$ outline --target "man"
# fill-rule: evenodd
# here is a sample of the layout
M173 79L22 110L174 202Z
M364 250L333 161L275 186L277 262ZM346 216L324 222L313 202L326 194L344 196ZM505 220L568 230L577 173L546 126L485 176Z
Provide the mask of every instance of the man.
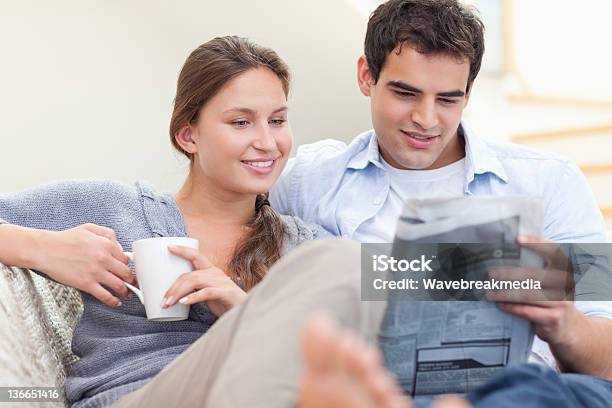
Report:
M280 211L321 225L332 233L364 242L393 242L394 229L406 198L458 196L522 196L541 197L544 205L544 237L523 237L521 244L526 245L536 241L571 242L605 242L605 227L594 198L579 170L569 161L514 145L493 143L479 138L462 121L462 113L468 102L484 53L483 25L473 13L455 0L391 0L378 8L370 17L365 40L365 55L359 58L357 66L358 85L362 94L370 98L373 129L358 136L347 146L339 141L327 140L301 147L270 195L271 204ZM604 302L577 303L561 302L502 303L499 308L532 321L539 337L534 344L531 359L567 371L612 378L612 309Z

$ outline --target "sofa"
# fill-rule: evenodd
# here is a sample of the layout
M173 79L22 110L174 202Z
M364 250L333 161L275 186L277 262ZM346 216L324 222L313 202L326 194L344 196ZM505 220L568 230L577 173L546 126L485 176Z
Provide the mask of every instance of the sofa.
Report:
M83 308L80 294L74 289L44 278L32 271L0 265L0 340L0 387L63 387L67 372L77 358L71 351L72 334ZM31 403L37 407L60 407L66 403L62 396L62 403Z

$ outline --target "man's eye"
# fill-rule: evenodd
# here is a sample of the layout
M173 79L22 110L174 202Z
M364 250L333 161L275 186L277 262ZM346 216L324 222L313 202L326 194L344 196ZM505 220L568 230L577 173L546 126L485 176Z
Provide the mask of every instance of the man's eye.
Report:
M270 124L276 126L280 126L287 121L284 119L273 119L269 121Z
M457 100L453 99L449 99L443 98L438 100L443 104L452 105L457 103Z
M235 120L237 121L233 121L232 124L238 127L245 127L250 123L246 120Z
M396 95L404 98L413 97L415 96L415 94L410 92L396 91L393 92L396 94Z

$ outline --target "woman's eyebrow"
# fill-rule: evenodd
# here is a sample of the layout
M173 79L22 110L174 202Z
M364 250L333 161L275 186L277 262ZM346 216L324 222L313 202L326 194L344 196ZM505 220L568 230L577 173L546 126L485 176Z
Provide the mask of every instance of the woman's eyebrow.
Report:
M255 112L255 111L249 108L239 107L235 107L228 109L223 112L224 113L232 112L236 112L248 114L254 114Z
M254 114L257 112L254 110L249 108L243 107L234 107L224 111L223 113L236 112L247 114ZM278 113L280 112L287 111L289 107L285 106L283 106L273 111L272 114Z
M281 107L272 112L272 114L283 112L284 112L288 111L288 107L286 106L282 106L284 107Z

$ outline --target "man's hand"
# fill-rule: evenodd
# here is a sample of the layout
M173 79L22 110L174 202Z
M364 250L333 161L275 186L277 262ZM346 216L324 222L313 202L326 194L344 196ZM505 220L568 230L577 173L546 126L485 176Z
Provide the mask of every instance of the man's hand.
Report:
M506 267L493 269L490 273L490 277L501 280L514 280L530 278L540 280L543 290L511 290L489 291L486 298L497 303L499 308L504 311L526 319L533 323L536 334L543 340L547 342L556 358L562 364L575 356L575 348L579 347L580 335L589 329L590 323L585 315L575 307L574 302L559 299L573 298L573 289L574 283L571 265L569 260L556 244L549 241L534 237L519 237L517 240L520 245L541 255L545 261L545 268Z
M533 302L514 303L506 302L498 302L498 307L504 311L526 319L533 323L536 334L543 340L549 344L554 354L554 349L572 347L576 342L577 334L576 330L583 324L586 317L575 307L573 302L561 301L537 301Z
M525 236L519 236L517 241L522 247L539 255L544 261L545 265L541 267L521 267L509 266L492 268L489 272L489 277L501 281L522 281L530 278L540 283L542 289L520 289L491 291L486 294L490 301L527 303L535 301L550 301L573 300L575 292L574 288L575 284L572 264L570 260L561 249L559 245L543 239Z

